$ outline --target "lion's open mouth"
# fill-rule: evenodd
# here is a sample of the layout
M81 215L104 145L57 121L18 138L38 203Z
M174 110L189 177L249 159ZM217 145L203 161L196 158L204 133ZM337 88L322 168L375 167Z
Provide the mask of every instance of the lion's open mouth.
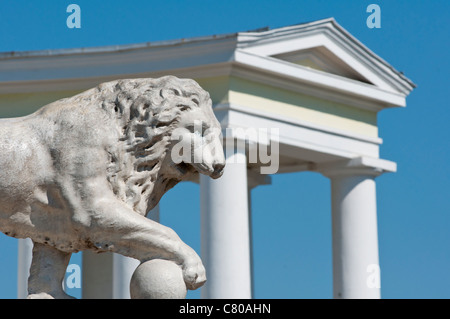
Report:
M184 175L191 171L192 171L192 167L189 165L183 162L180 163L176 165L175 166L178 171L181 175Z
M197 171L202 174L210 176L214 172L213 168L209 167L207 164L203 163L194 163L192 164L196 171Z
M202 163L200 164L187 164L183 162L180 163L176 165L175 166L175 167L179 173L179 174L184 176L189 173L193 173L196 172L205 175L209 176L214 179L216 179L222 176L223 172L222 168L214 170L215 169L211 168L207 165Z
M223 175L223 171L224 165L216 165L212 166L212 167L204 163L199 163L197 164L193 164L193 166L197 172L208 176L214 179L216 179L222 176Z

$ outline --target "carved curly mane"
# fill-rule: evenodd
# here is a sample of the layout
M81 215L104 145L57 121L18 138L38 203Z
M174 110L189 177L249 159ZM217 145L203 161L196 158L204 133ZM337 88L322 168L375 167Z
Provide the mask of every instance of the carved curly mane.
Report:
M174 164L170 161L170 154L167 153L173 129L177 127L178 120L182 112L186 112L193 108L198 108L209 100L209 94L205 91L193 80L181 79L171 76L167 76L157 79L142 79L120 80L101 84L95 90L100 94L93 94L101 103L100 107L109 114L116 126L119 141L108 149L110 160L107 169L107 177L116 196L133 207L136 212L144 215L158 203L162 195L181 180L179 176L175 176L168 168Z

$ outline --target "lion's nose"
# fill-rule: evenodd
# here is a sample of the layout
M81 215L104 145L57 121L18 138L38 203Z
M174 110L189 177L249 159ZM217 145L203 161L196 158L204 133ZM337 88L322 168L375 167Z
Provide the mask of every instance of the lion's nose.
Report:
M223 170L225 166L225 164L223 163L215 163L213 166L214 171L213 175L216 176L221 176L223 172Z

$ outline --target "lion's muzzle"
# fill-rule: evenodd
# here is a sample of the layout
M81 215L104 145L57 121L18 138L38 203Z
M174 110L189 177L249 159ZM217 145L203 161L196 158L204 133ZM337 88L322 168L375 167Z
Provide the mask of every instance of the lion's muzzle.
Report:
M214 169L213 173L211 175L212 178L215 179L216 179L222 176L225 165L224 163L217 163L213 165L213 169Z

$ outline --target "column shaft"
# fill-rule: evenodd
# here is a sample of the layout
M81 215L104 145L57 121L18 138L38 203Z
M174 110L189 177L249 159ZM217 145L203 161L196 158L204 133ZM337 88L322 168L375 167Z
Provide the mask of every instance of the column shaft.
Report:
M376 190L374 177L367 175L339 175L331 177L332 193L333 269L333 288L334 298L380 298L380 283L377 225Z
M25 299L28 295L28 279L31 265L33 244L31 239L28 238L24 239L18 239L18 262L17 295L18 299Z
M202 259L206 268L208 281L202 291L202 298L251 298L251 272L248 193L247 178L247 163L244 149L226 153L226 166L223 176L216 181L202 175L200 179L201 207L201 237L202 245L201 249Z

